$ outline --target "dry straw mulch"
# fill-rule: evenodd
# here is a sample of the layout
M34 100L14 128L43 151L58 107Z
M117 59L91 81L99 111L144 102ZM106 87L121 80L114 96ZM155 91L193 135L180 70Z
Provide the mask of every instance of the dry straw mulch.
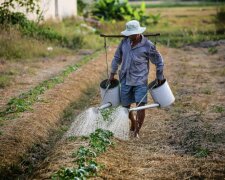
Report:
M62 84L58 84L54 89L48 90L45 94L41 96L42 102L38 102L34 104L32 108L33 110L29 112L21 113L19 118L6 122L1 128L2 135L0 137L0 169L9 169L13 165L18 165L23 157L34 144L38 144L43 142L47 140L51 132L57 128L60 124L60 119L63 114L63 110L67 107L73 102L79 99L83 92L89 88L93 85L98 83L101 81L106 68L105 61L105 56L103 53L101 56L94 59L70 75ZM112 52L110 49L109 54L109 58L112 58Z
M174 105L169 108L163 109L152 109L146 111L146 118L140 135L140 139L131 139L128 141L115 140L116 145L97 158L98 163L105 165L105 168L99 171L98 177L93 177L93 179L162 179L224 179L225 175L225 137L224 112L215 112L214 106L219 105L225 107L224 102L225 102L224 89L222 86L224 79L221 75L225 63L224 58L225 46L218 47L218 54L214 55L208 54L207 49L200 48L186 47L182 49L172 49L161 47L160 50L165 60L165 75L175 95L176 101ZM79 146L79 140L72 143L64 140L59 145L38 169L32 178L41 179L48 178L61 167L74 167L71 155ZM209 151L206 157L197 157L201 151L198 147ZM150 80L154 80L155 74L153 66L151 68ZM149 103L152 101L149 96ZM96 104L100 103L96 100Z

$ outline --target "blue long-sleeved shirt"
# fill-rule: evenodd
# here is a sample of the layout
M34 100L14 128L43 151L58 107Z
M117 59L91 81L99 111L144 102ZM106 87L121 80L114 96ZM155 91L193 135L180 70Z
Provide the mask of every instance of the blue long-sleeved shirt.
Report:
M156 49L153 43L145 37L142 34L142 39L140 43L133 47L131 47L131 43L129 38L124 38L119 45L115 53L111 66L111 73L116 73L120 65L121 65L119 73L119 79L126 78L126 85L135 86L145 84L147 84L149 71L149 60L154 64L156 65L156 75L157 79L162 80L163 78L163 69L164 65L162 56L160 54Z

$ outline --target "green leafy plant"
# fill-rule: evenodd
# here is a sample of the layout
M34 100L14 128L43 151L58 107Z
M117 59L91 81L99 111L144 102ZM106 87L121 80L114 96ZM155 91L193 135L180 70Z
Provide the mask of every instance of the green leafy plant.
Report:
M86 178L87 177L96 176L97 168L97 163L95 162L90 162L87 166L79 168L71 168L73 169L67 168L63 168L56 172L52 177L52 179L56 180L60 179L62 180L66 179L85 180Z
M26 12L30 12L34 13L33 12L37 14L38 16L40 13L40 11L39 0L3 0L5 1L1 3L0 7L0 11L10 12L11 9L15 9L18 5L19 6L23 8L25 8ZM7 15L6 13L5 15Z
M221 7L217 10L216 19L218 22L224 23L225 21L225 7L223 6Z
M72 156L76 158L75 162L77 163L79 168L86 166L88 165L85 163L89 162L88 163L92 160L91 159L96 157L97 156L95 152L92 150L83 146L82 145L76 153L72 153L74 154Z
M78 151L73 153L72 155L75 159L74 163L75 162L78 167L76 168L62 168L52 175L52 179L72 179L83 180L89 177L96 176L97 174L98 169L102 167L102 165L98 164L95 160L95 159L100 153L105 152L108 146L112 145L112 142L109 140L112 138L113 134L112 132L106 130L98 129L96 131L91 134L88 138L89 138L89 146L87 147L81 146L78 150Z
M221 113L225 111L225 108L222 106L214 106L214 111L218 113Z
M89 143L92 148L96 150L97 153L101 153L106 151L107 147L107 146L112 145L112 141L111 143L110 139L113 135L113 133L112 132L100 129L97 129L94 133L90 134L90 139Z
M196 152L195 153L195 157L201 158L206 157L209 155L209 150L206 148L197 148Z
M216 47L209 47L208 50L209 53L212 54L216 54L218 51Z
M0 89L3 88L4 88L10 85L10 77L9 76L1 75L1 72L0 75Z
M161 14L159 13L155 15L154 14L150 15L149 23L151 23L155 25L158 24L161 17Z
M209 95L213 94L212 93L212 90L208 87L206 87L202 89L202 93Z
M112 107L114 108L109 108L101 109L100 112L102 116L104 121L110 121L110 115L111 117L113 110L114 112L116 108Z
M224 34L225 28L225 7L223 6L221 6L221 7L217 9L217 12L215 18L216 32L219 34Z
M128 0L122 0L124 1L116 0L99 0L95 3L94 8L92 11L92 14L99 19L102 20L110 21L115 20L129 20L134 19L138 20L142 23L145 23L148 18L149 17L145 15L145 5L143 2L140 9L134 8L133 8L128 4Z
M69 142L70 141L75 141L79 138L75 136L71 136L67 138Z
M78 12L79 15L82 15L83 14L86 7L87 7L87 3L86 3L82 0L77 0Z
M7 10L0 10L0 24L4 24L7 29L7 26L11 25L18 26L23 35L24 35L38 39L42 39L47 40L54 41L61 44L61 46L73 49L80 48L84 45L84 41L83 36L74 35L70 41L67 37L63 36L52 29L52 28L41 26L37 23L33 21L28 20L24 14L19 12L11 12Z

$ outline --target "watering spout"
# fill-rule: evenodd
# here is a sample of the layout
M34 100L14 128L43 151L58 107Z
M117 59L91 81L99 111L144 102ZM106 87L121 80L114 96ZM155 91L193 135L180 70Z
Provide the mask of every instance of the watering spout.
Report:
M109 102L107 103L102 105L97 109L100 110L101 110L109 107L113 105Z
M161 106L160 105L156 103L148 105L138 107L132 108L129 109L129 113L131 111L136 111L146 109L153 108Z

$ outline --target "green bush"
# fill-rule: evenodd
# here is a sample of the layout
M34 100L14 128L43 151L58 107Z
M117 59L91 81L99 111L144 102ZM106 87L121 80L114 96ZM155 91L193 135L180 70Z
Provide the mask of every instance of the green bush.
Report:
M145 15L145 5L143 2L140 9L134 8L133 8L129 5L127 0L119 1L121 0L99 0L95 3L94 8L92 11L92 14L96 17L101 20L109 21L116 20L127 20L135 19L141 22L142 23L146 23L148 18L149 17Z
M10 85L10 77L5 75L1 75L0 73L0 89L3 88L4 88Z
M220 7L217 11L215 23L216 25L217 33L222 34L224 34L225 28L225 7L223 6L224 7Z
M87 4L82 0L77 0L78 14L81 15L83 14L85 9L87 6Z
M22 34L31 37L38 39L42 39L46 40L55 41L61 45L61 46L66 47L73 49L79 48L83 46L84 42L83 37L79 36L75 36L71 39L73 40L68 40L68 38L58 33L54 30L48 27L41 26L36 23L33 21L28 20L24 14L22 13L16 12L16 13L8 11L9 10L0 10L0 24L5 25L3 26L7 28L8 26L17 25Z
M225 7L222 7L217 10L216 18L217 22L219 22L224 23L225 21Z
M161 17L161 15L159 14L155 14L157 15L150 15L150 18L148 22L155 25L158 24Z

